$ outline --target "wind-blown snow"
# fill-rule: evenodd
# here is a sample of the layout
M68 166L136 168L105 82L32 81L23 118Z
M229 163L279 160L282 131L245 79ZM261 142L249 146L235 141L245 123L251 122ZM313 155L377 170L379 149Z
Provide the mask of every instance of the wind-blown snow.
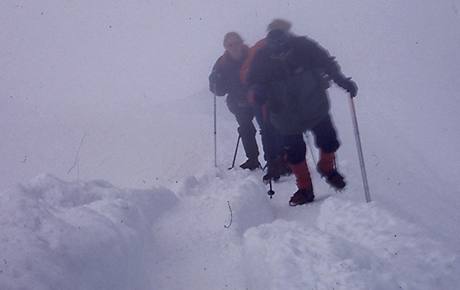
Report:
M133 0L128 3L109 1L21 1L5 0L0 2L0 131L0 289L256 289L457 289L459 284L460 218L460 166L459 98L460 46L459 1L318 1L204 1L200 2ZM373 202L365 205L346 93L333 86L330 90L332 113L342 144L338 152L338 165L349 181L346 192L336 194L312 171L317 203L291 209L286 203L296 188L292 176L274 185L276 195L269 200L259 172L228 171L236 141L236 123L220 97L217 104L218 169L213 169L213 96L207 91L207 76L215 59L222 53L222 35L229 30L240 31L249 45L264 36L266 24L274 17L285 17L293 22L293 32L316 39L336 56L344 72L358 81L359 93L356 104ZM244 161L241 149L236 163ZM310 168L316 168L309 151Z

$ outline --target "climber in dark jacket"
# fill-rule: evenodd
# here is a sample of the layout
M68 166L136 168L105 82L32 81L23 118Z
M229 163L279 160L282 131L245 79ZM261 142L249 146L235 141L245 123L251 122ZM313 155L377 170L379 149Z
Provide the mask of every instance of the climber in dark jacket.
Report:
M256 130L253 121L255 114L253 107L249 104L246 95L249 88L240 81L240 70L248 54L249 47L244 44L243 40L239 34L235 32L228 32L224 38L224 43L225 52L216 62L209 77L209 82L210 90L218 96L228 95L226 100L229 110L235 115L238 125L238 132L241 137L242 143L247 157L247 161L240 165L240 168L253 170L261 167L258 159L259 153L258 146L256 140Z
M282 175L289 175L292 173L287 163L286 155L283 149L282 138L281 134L276 129L270 120L270 113L267 109L267 104L257 104L254 99L254 96L250 90L247 95L249 103L253 106L256 113L256 117L261 129L261 136L264 152L264 158L267 162L265 166L267 170L265 175L263 176L263 180L266 184L271 180L278 181ZM248 73L254 57L258 51L266 46L266 39L263 38L250 48L248 55L241 69L240 73L242 82L247 85L247 81ZM274 19L267 27L267 32L274 30L282 30L289 33L291 27L291 23L283 19Z
M357 95L357 86L353 81L342 74L339 66L335 60L327 51L314 41L305 37L300 37L282 30L272 30L267 34L265 47L256 53L249 69L247 81L256 101L260 104L266 104L270 112L270 120L276 128L283 136L283 143L287 153L288 162L296 178L298 189L291 198L289 205L293 206L307 203L314 200L313 188L305 157L306 153L306 145L303 138L303 133L309 129L315 137L315 144L320 150L320 159L316 168L331 186L339 190L344 188L346 184L343 176L337 170L335 162L335 153L340 146L330 115L330 106L326 90L331 80L350 93L351 98Z

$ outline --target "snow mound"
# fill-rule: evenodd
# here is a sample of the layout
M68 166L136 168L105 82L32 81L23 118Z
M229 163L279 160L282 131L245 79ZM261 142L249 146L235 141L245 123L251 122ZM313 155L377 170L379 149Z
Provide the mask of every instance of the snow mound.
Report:
M0 221L2 230L0 234L0 289L116 289L146 289L147 282L144 264L144 252L148 246L146 240L151 238L151 227L154 221L177 203L177 197L169 190L160 188L149 190L125 190L116 188L104 181L78 182L66 182L49 175L41 175L27 184L19 186L13 190L0 195Z
M396 218L390 213L378 208L375 204L366 204L354 203L336 198L329 198L320 204L320 214L315 223L296 221L275 220L274 222L249 229L244 236L244 248L245 266L250 274L248 278L250 289L451 289L452 285L456 285L458 273L454 273L460 262L453 256L443 252L440 244L422 236L420 231L414 226ZM306 207L317 207L314 203Z

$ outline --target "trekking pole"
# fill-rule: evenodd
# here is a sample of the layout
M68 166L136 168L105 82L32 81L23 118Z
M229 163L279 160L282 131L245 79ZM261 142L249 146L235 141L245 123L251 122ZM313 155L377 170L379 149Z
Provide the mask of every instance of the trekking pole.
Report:
M233 159L231 167L228 168L228 170L230 170L234 168L235 163L237 154L240 141L241 137L241 135L238 135L238 137L236 147L234 153Z
M217 138L216 140L217 135L216 130L217 132L216 126L217 128L216 122L217 124L216 117L216 109L217 111L216 105L216 101L217 97L215 93L214 94L214 166L217 167Z
M269 182L269 186L270 188L267 193L269 196L271 200L272 198L275 193L273 190L272 185L272 180L270 177Z
M354 104L354 102L353 98L350 98L350 106L352 114L356 144L359 157L360 164L363 183L366 201L366 202L370 203L371 199L367 177L364 160L361 143L359 130L358 125L357 116Z

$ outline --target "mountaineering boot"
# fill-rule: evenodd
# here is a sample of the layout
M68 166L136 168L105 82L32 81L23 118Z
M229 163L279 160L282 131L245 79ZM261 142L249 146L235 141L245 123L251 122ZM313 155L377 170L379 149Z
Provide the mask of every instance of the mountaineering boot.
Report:
M313 193L313 189L311 188L309 189L298 189L290 199L289 204L290 206L294 206L301 205L308 203L313 202L313 201L315 197Z
M320 159L317 165L317 169L321 176L325 178L327 183L332 187L337 190L342 190L346 185L346 183L343 176L337 171L335 161L335 153L325 153L321 151L320 155Z
M260 162L259 164L258 158L251 158L249 159L240 165L240 168L245 169L254 170L261 167Z
M303 161L297 164L291 164L289 165L296 178L296 181L298 189L291 198L288 205L293 206L300 205L311 202L314 200L313 188L310 175L306 161L307 160L303 160Z
M267 166L266 164L267 169L267 173L263 176L263 182L267 184L271 180L278 181L280 178L279 167L279 163L277 159L273 159L275 160L271 160L267 161Z
M345 188L346 184L346 183L343 176L336 170L334 168L334 170L328 173L329 174L324 174L320 172L321 175L326 178L326 181L330 186L339 191Z

